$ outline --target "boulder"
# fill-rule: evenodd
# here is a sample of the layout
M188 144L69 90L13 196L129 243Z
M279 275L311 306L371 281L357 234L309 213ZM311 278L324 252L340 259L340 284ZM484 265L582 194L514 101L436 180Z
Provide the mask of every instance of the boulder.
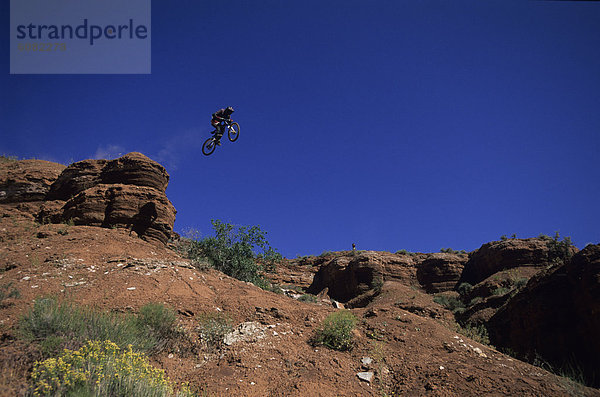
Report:
M65 166L60 164L42 160L2 160L0 163L0 203L8 203L23 202L40 201L44 200L51 186L65 168Z
M497 311L488 323L488 328L493 345L512 349L523 358L532 361L540 356L557 370L580 367L589 384L595 387L600 387L600 314L600 245L589 245L566 263L534 276L522 290Z
M466 254L438 253L434 253L427 256L425 260L418 265L416 275L419 282L428 293L435 293L449 291L455 289L460 278L465 264L468 258Z

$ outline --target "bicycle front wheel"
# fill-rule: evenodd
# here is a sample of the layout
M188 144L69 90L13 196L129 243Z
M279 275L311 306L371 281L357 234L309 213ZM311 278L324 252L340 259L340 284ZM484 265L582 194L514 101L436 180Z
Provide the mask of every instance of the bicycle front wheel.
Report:
M207 139L204 143L202 147L202 150L203 154L207 156L213 153L216 147L216 142L214 138L215 137L212 137Z
M238 123L234 122L229 126L228 131L228 137L231 142L232 142L236 141L239 137L240 128Z

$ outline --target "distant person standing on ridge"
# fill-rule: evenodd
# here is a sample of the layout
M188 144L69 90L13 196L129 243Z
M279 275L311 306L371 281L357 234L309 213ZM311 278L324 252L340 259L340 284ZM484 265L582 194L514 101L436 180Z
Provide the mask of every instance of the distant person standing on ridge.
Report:
M211 125L216 128L216 133L217 145L221 146L220 140L224 132L224 126L220 124L223 121L230 120L231 115L234 111L233 107L230 106L224 109L221 109L212 114Z

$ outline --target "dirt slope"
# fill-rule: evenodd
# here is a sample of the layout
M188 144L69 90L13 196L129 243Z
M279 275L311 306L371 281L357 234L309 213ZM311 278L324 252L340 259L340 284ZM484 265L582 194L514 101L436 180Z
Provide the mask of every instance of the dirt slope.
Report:
M206 312L220 311L229 314L236 324L249 323L246 327L248 340L227 345L221 355L198 349L185 352L167 351L153 358L155 364L163 368L174 381L188 381L203 388L211 396L349 396L410 395L454 396L475 395L600 395L597 390L582 388L536 367L518 361L456 333L451 315L420 289L394 281L385 282L380 295L367 307L352 310L360 320L355 333L356 346L351 352L335 352L322 347L312 347L308 342L322 319L335 310L327 299L314 303L300 302L284 295L265 291L212 270L199 270L167 248L149 243L129 234L128 230L55 224L39 225L13 207L3 206L0 212L0 285L11 281L21 293L20 298L6 300L9 304L0 309L2 336L0 346L0 394L8 396L21 395L26 388L28 372L36 356L35 348L23 344L15 334L17 318L29 308L36 297L51 294L107 310L134 312L147 302L164 302L179 311L178 320L193 340L198 338L198 316ZM377 374L370 383L358 379L357 372L372 370ZM362 357L370 357L373 363L363 368ZM283 267L278 277L292 281ZM300 277L296 268L295 278L306 279L311 271Z

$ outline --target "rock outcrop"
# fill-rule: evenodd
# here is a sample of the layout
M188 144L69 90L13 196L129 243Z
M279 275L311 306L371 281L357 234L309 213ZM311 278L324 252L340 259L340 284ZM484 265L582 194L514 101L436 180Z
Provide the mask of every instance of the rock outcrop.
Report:
M375 287L377 283L383 284L383 268L379 259L367 254L358 254L355 256L340 256L336 257L320 268L314 277L313 282L308 289L309 293L317 294L328 287L328 294L331 298L344 303L365 293Z
M64 165L42 160L3 160L0 164L0 203L13 203L39 201L45 200L52 184L65 168Z
M416 276L419 282L428 293L435 293L449 291L455 289L460 278L465 264L468 258L466 254L436 253L428 255L425 260L418 265Z
M66 203L63 208L62 218L72 221L76 225L111 227L123 227L130 228L146 240L157 240L165 244L171 236L176 211L164 193L150 187L119 184L101 184L85 190Z
M114 160L86 160L75 163L67 167L52 186L48 195L47 200L68 200L84 190L100 184L119 184L151 187L163 193L168 185L169 177L164 167L140 153L132 152Z
M536 238L531 238L527 239L509 239L501 241L496 241L484 244L477 250L473 252L464 267L460 282L467 282L474 285L494 274L503 270L518 267L529 266L541 268L545 267L548 263L549 259L549 248L547 240Z
M74 163L67 167L54 163L39 160L5 161L0 165L0 202L16 205L15 209L29 213L42 223L72 222L77 225L112 227L127 227L145 240L166 244L173 232L176 210L166 196L165 191L170 177L164 167L140 153L133 152L114 160L86 160Z
M384 280L402 280L408 285L418 285L416 278L416 267L410 255L405 255L371 251L351 251L334 256L327 262L323 263L315 275L312 283L306 291L315 295L327 288L329 297L341 302L347 303L346 307L360 307L366 305L381 290Z
M492 317L487 325L493 345L511 349L523 357L531 361L539 355L556 369L581 368L585 377L595 387L600 386L600 298L600 245L589 245L566 263L534 276L527 285Z
M171 236L175 218L176 210L166 196L165 192L169 177L164 167L140 153L133 152L114 160L85 160L68 166L52 186L48 195L49 200L68 200L60 210L52 209L47 210L51 221L70 221L77 225L83 225L109 227L127 227L144 239L166 244ZM40 216L46 215L40 212Z

